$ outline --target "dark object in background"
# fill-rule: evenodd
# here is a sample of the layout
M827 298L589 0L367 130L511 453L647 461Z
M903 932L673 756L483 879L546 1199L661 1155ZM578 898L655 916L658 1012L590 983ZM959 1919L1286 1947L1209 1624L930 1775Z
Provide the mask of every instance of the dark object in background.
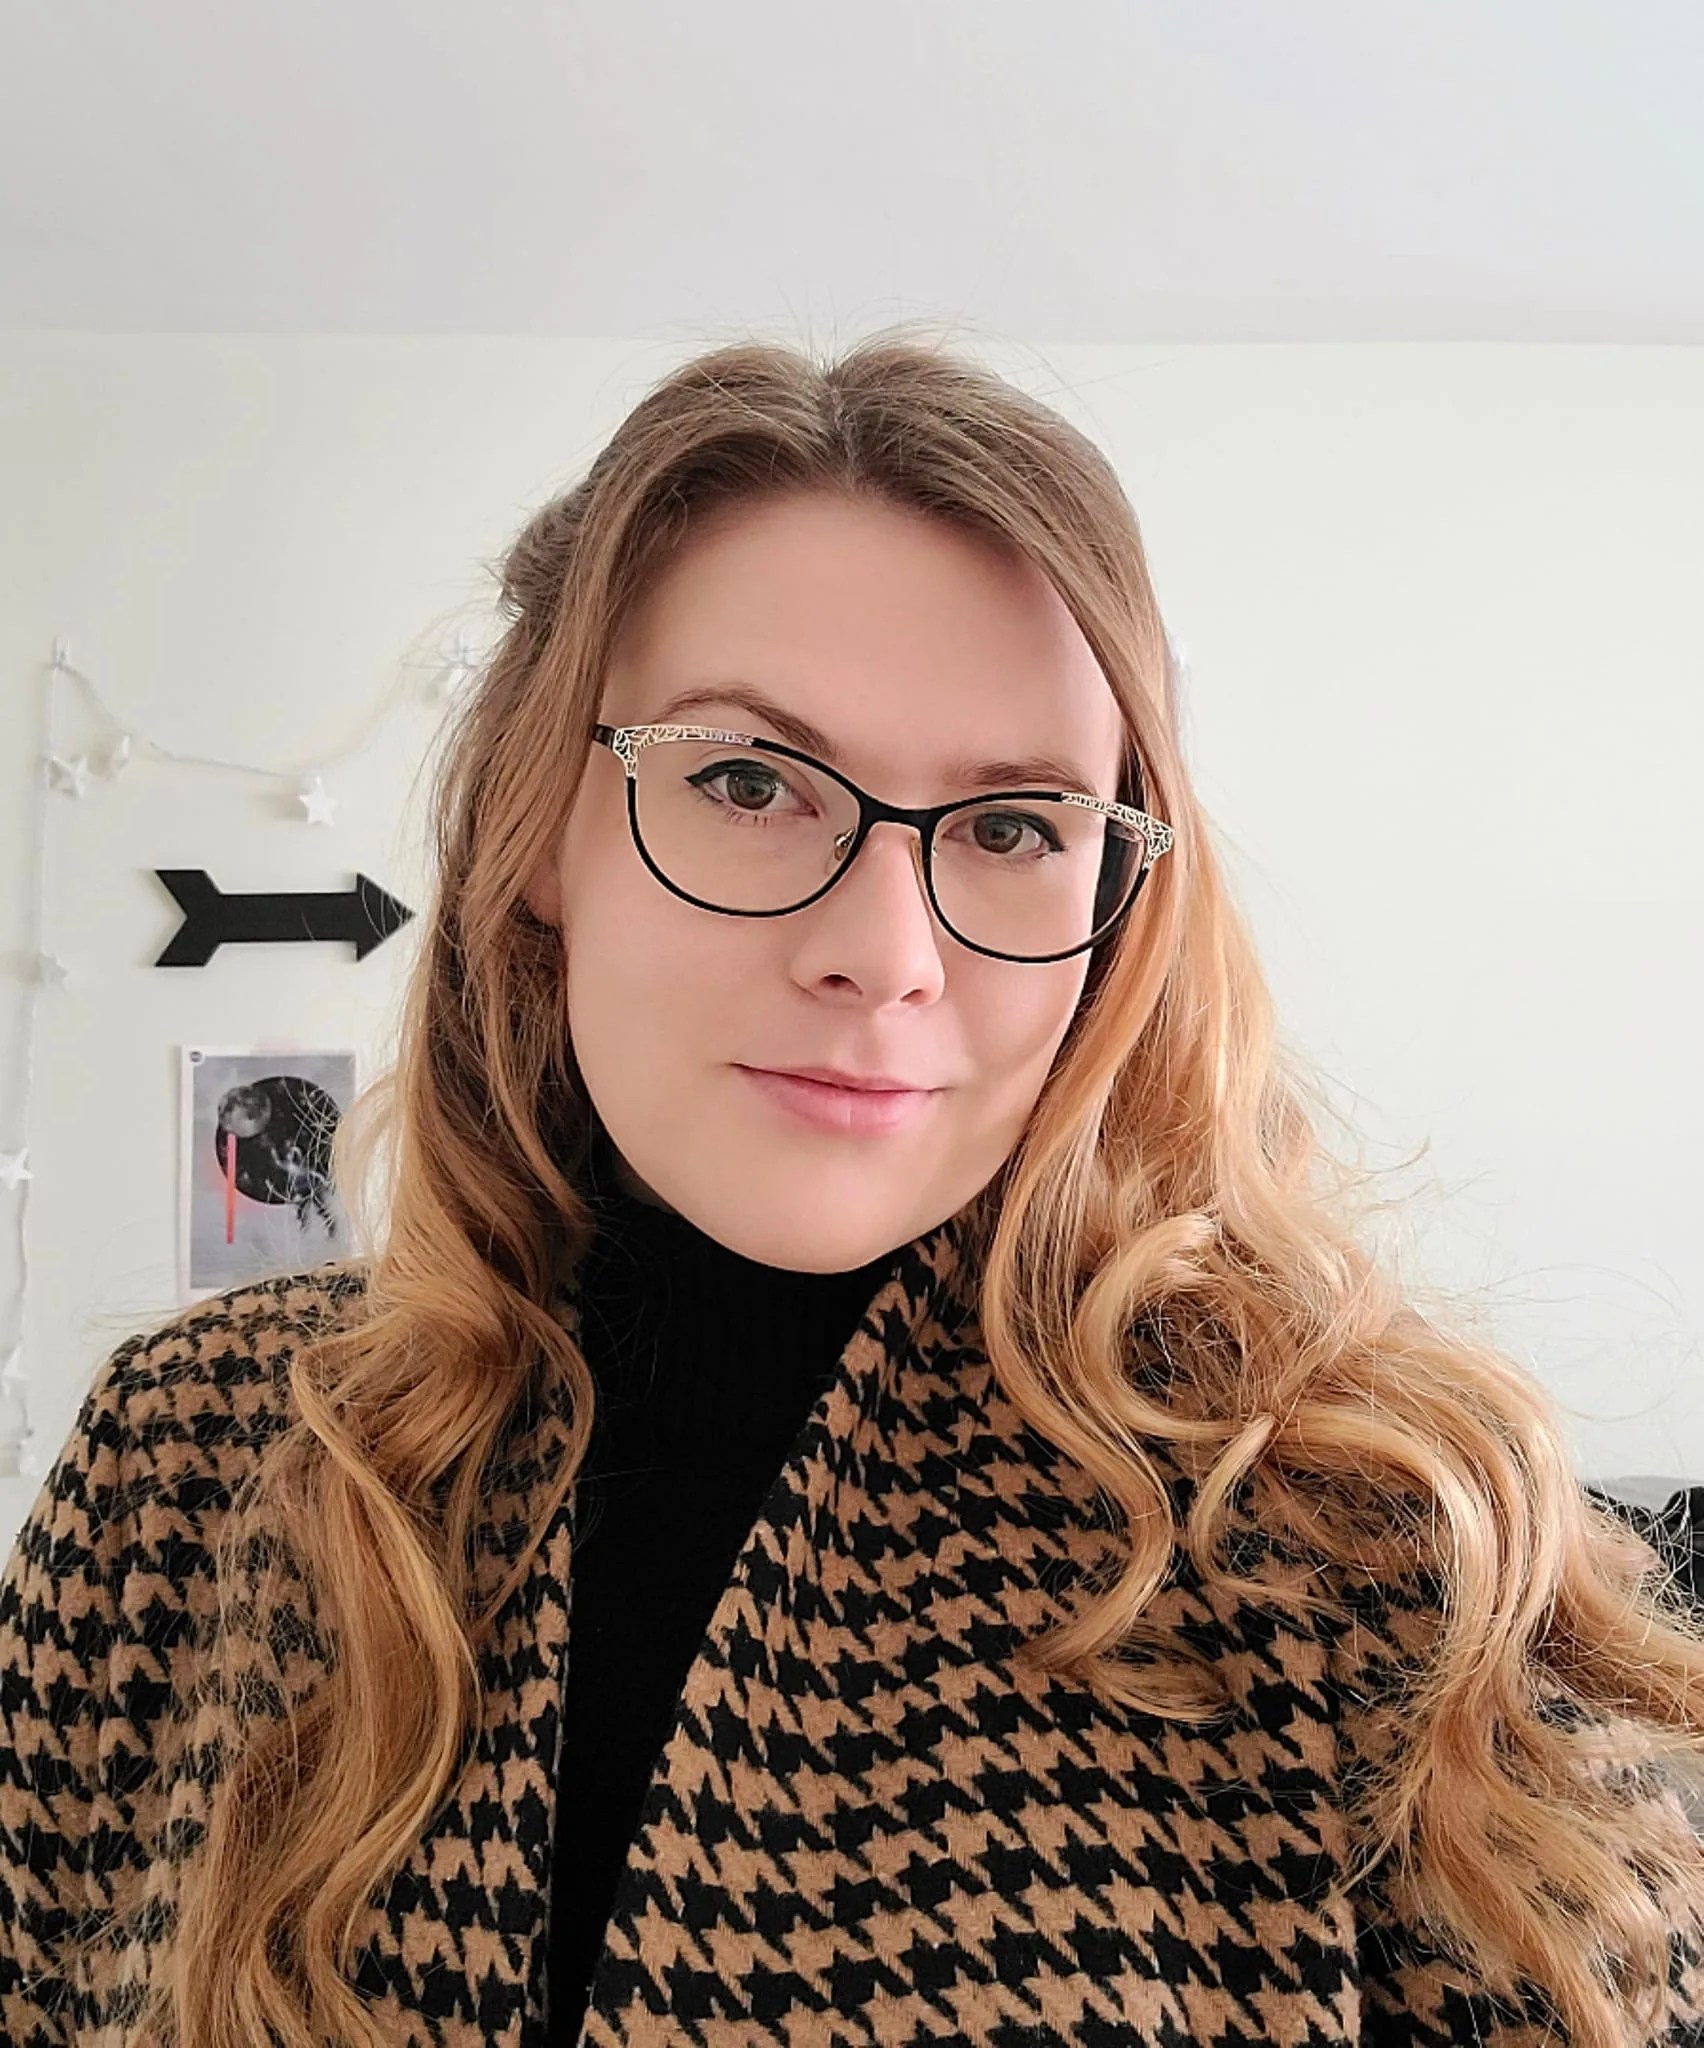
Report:
M222 891L205 870L154 870L185 914L181 925L154 964L161 967L204 967L222 944L349 940L358 962L415 915L413 911L359 872L351 889L339 892L238 893Z
M1589 1485L1586 1490L1589 1495L1627 1521L1656 1550L1665 1564L1674 1566L1681 1587L1689 1592L1694 1604L1704 1611L1704 1484L1679 1490L1659 1509L1635 1505Z

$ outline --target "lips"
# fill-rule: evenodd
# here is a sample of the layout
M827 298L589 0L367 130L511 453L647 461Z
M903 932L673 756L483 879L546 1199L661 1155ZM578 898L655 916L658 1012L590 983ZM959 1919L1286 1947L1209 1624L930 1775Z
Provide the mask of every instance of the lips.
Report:
M906 1128L929 1109L940 1091L931 1090L859 1088L833 1084L774 1070L741 1067L755 1086L796 1119L821 1131L846 1135L891 1132Z
M933 1092L897 1077L882 1075L860 1075L822 1067L757 1069L784 1077L813 1081L825 1085L872 1093L890 1092L894 1093Z

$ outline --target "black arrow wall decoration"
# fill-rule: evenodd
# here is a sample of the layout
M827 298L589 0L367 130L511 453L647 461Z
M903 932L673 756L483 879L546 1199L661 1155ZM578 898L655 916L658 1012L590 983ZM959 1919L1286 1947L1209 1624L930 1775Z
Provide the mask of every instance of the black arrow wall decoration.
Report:
M162 967L203 967L221 944L342 940L353 943L358 961L414 916L414 912L366 877L357 873L354 888L340 892L223 893L204 870L155 870L185 914L184 921L155 964Z

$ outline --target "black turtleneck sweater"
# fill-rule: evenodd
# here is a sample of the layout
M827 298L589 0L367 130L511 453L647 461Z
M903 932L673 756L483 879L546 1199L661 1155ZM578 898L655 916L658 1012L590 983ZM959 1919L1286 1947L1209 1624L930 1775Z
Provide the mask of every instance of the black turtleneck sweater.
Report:
M597 1392L594 1432L575 1505L564 1738L553 1871L550 1950L550 2039L568 2045L576 2038L617 1881L636 1830L642 1798L712 1610L783 1458L899 1255L894 1250L851 1272L819 1274L767 1266L732 1251L680 1216L617 1186L607 1135L598 1131L591 1165L592 1197L604 1221L574 1281L583 1309L582 1342Z

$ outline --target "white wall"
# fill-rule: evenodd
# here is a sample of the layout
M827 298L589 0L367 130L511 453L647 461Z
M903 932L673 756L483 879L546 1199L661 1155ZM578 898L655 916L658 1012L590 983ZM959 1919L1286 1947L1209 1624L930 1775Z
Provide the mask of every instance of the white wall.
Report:
M1412 1187L1432 1278L1493 1288L1491 1333L1528 1361L1565 1405L1582 1476L1704 1476L1703 1076L1697 1051L1704 984L1704 625L1697 602L1704 527L1704 350L1412 345L1049 349L996 357L1109 447L1141 517L1167 623L1190 659L1189 752L1264 945L1288 1034L1323 1062L1381 1164L1429 1144ZM27 1133L19 1101L42 669L57 635L123 716L165 747L287 766L341 745L377 694L418 684L460 618L488 631L491 559L537 500L578 473L627 407L685 346L470 338L33 335L0 337L1 946L6 964L0 1151L30 1146L28 1358L36 1422L60 1442L94 1365L175 1286L177 1046L274 1038L384 1052L415 926L357 966L344 946L228 947L199 972L150 966L178 919L151 869L205 865L226 888L344 888L359 869L423 906L421 767L435 716L407 706L332 782L338 822L319 830L267 784L142 762L78 802L48 798L47 945L72 965L71 985L43 992ZM17 1197L0 1188L0 1312L12 1296ZM40 1482L0 1477L0 1542L9 1543ZM93 734L66 685L61 750Z

